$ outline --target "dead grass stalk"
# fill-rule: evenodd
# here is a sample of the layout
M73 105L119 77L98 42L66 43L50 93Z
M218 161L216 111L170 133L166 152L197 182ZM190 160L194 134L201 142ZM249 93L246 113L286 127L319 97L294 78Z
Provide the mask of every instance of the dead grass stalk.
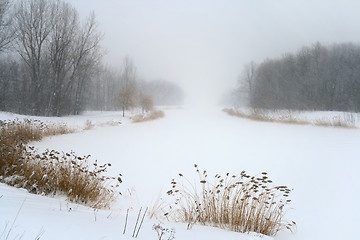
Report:
M280 230L285 229L294 230L295 226L295 222L288 223L284 221L284 216L291 201L289 198L291 191L287 186L274 186L272 182L268 177L266 171L257 176L250 176L244 171L239 175L231 175L228 173L223 177L218 174L210 182L206 171L201 172L195 164L196 171L199 177L198 183L194 185L183 175L179 174L181 180L178 182L173 179L171 183L172 187L167 193L175 199L174 205L169 207L169 212L165 214L171 216L174 220L179 221L188 222L188 229L195 223L199 223L232 230L238 232L254 232L270 236L275 236Z
M70 201L82 203L95 208L104 208L109 207L110 203L114 200L116 189L121 181L121 174L117 179L119 183L114 186L109 186L109 182L116 179L115 177L105 177L106 169L112 165L110 163L99 165L96 160L91 167L88 160L91 156L78 156L73 152L67 153L63 153L53 150L48 150L42 153L37 153L33 147L26 145L31 141L37 141L46 136L68 133L72 131L63 125L47 125L39 121L33 120L26 120L22 121L17 120L13 121L0 121L0 181L16 187L21 187L26 189L33 193L49 195L60 194L65 194Z

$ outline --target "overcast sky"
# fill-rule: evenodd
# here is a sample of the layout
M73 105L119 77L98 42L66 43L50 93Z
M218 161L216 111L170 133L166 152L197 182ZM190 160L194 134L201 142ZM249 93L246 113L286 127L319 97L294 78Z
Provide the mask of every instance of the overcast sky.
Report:
M122 59L127 55L131 57L138 69L139 74L144 80L163 79L179 83L186 91L190 99L199 103L208 102L216 102L225 91L235 85L244 64L251 61L260 62L268 58L278 57L287 52L295 52L303 46L308 46L317 41L324 44L347 42L360 43L360 0L355 0L69 0L80 12L81 17L85 17L94 10L101 30L105 35L102 44L107 51L105 59L112 67L121 66ZM195 98L199 91L203 94Z

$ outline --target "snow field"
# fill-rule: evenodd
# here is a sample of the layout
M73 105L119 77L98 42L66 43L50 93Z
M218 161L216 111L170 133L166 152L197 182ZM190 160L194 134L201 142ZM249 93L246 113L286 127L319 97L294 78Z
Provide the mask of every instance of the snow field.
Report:
M0 214L1 231L7 225L6 236L11 226L11 230L8 239L17 239L22 236L22 239L35 239L39 236L43 239L63 240L64 239L87 239L91 240L106 239L122 239L127 240L132 238L139 209L130 209L125 235L123 234L126 216L126 210L96 210L76 204L66 202L64 199L45 197L27 193L25 190L17 189L0 183ZM215 240L223 238L226 239L237 239L252 240L259 239L270 240L273 238L267 237L260 238L258 234L242 234L209 227L199 226L194 226L191 231L186 230L186 224L174 223L161 223L156 220L150 220L146 219L139 231L138 239L157 239L157 234L152 228L154 224L161 224L163 227L175 229L175 235L176 239L192 239ZM2 237L3 231L0 239L7 239Z
M358 129L341 129L257 122L227 116L218 109L201 110L175 109L167 109L165 118L154 121L137 124L128 124L117 114L110 116L92 113L87 116L71 117L61 120L78 123L89 119L93 121L114 119L125 123L114 127L96 127L92 130L66 135L47 138L34 144L41 152L48 148L63 151L74 151L79 155L91 154L93 160L98 159L100 163L111 162L110 175L122 173L124 182L121 187L123 195L110 211L98 211L98 221L94 222L94 211L79 205L78 215L59 209L59 199L51 199L40 196L35 196L41 204L38 210L28 207L27 199L17 221L18 225L23 227L30 236L36 235L43 225L46 235L43 239L54 239L65 231L62 227L63 221L67 228L72 229L70 225L77 225L77 234L88 236L92 239L115 239L132 237L122 235L126 209L131 206L135 209L130 218L134 218L139 207L150 206L170 188L170 181L180 173L191 179L197 179L193 166L196 162L200 169L209 171L209 175L230 173L237 174L244 170L252 175L266 171L276 185L286 185L294 189L290 197L294 209L288 212L285 219L297 221L298 228L295 234L285 231L278 234L275 239L279 240L292 239L356 239L360 234L360 221L357 217L359 210L360 194L356 190L359 181L356 177L360 168L360 152L358 148L360 141L360 133ZM195 226L193 230L187 232L184 224L166 223L176 227L175 239L238 239L239 234L207 227ZM1 222L12 220L23 200L22 194L16 205L13 201L0 205ZM156 234L151 228L154 220L146 220L138 239L156 239ZM28 228L30 223L36 222L29 219L37 217L44 220L48 223ZM1 184L0 203L5 201L9 188ZM257 239L252 235L240 235L244 239ZM113 219L106 218L112 210ZM70 239L83 239L68 235Z

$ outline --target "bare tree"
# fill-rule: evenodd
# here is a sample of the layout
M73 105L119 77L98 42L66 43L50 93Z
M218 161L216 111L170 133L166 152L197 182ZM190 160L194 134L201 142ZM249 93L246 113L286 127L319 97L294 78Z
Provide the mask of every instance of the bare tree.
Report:
M255 77L257 65L253 62L248 63L250 64L245 65L243 70L238 80L238 86L235 90L235 91L231 92L231 98L235 100L232 101L236 101L234 103L236 106L247 105L249 104L249 99L252 94Z
M251 94L253 87L255 77L256 69L257 67L255 62L250 62L250 63L246 65L244 69L243 76L245 87L248 91L250 95Z
M0 0L0 53L9 46L13 39L14 34L11 28L11 17L9 13L10 7L10 1L8 0Z
M73 67L69 83L67 86L68 89L71 88L74 90L74 94L73 104L74 114L78 114L81 109L82 109L83 105L85 90L88 85L92 75L96 73L101 62L102 54L100 46L100 42L103 36L98 30L98 26L94 12L89 17L85 23L81 28L76 39L76 44L74 45L72 62L73 60Z
M93 79L91 89L92 94L90 96L87 106L87 108L91 109L100 110L115 110L118 108L117 104L114 100L114 97L119 93L120 89L120 73L116 70L112 68L102 66L98 72L97 77Z
M125 110L131 109L132 108L136 106L136 102L137 100L136 98L138 90L136 87L136 83L137 79L136 74L136 68L134 65L132 60L128 56L124 58L121 70L120 81L120 91L116 94L115 99L116 104L122 109L123 113L123 118L125 115Z
M96 21L95 14L91 14L87 20L82 24L80 24L77 11L69 4L61 0L21 0L15 8L14 28L16 31L16 47L22 59L28 67L29 91L31 91L31 96L28 100L31 104L29 113L37 115L51 115L78 114L84 107L89 85L99 68L102 56L100 45L102 35L98 30L98 26Z
M121 83L123 88L133 87L135 83L137 77L136 74L137 71L135 66L133 62L129 56L126 56L123 61L122 67L121 70Z
M51 92L48 110L52 113L50 114L59 116L63 111L62 107L64 106L65 99L65 89L68 82L69 73L73 67L73 60L72 62L75 39L79 30L79 24L77 11L67 3L59 1L52 5L53 19L53 27L51 32L49 35L49 44L48 48L49 56L49 60L51 68L51 82L49 83Z
M53 19L51 8L52 1L46 0L21 0L17 6L14 18L14 25L16 30L17 44L17 49L20 55L28 67L30 74L30 80L33 87L32 96L32 108L30 113L37 115L43 114L40 109L44 107L41 104L41 98L44 76L42 75L44 66L43 65L46 53L45 51L47 42L46 41L52 29Z

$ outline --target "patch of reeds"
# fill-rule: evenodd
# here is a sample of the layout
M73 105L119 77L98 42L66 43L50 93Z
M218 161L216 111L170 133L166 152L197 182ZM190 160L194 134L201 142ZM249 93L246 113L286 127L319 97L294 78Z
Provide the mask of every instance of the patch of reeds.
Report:
M63 194L67 196L68 200L84 204L96 208L107 208L115 197L115 189L118 185L111 187L108 186L109 179L114 181L115 177L106 177L104 174L111 165L108 163L100 166L96 161L91 167L88 161L90 155L82 157L77 155L73 152L67 153L61 153L54 150L37 153L33 147L26 145L31 141L37 141L46 136L68 133L67 127L54 125L47 125L42 122L34 120L26 120L22 121L17 120L13 121L0 121L0 181L16 187L21 187L26 189L33 193L46 195L53 194ZM121 175L117 180L121 183Z
M263 111L258 109L254 109L249 113L242 112L240 111L236 111L233 109L223 109L223 111L229 114L229 115L238 117L252 120L256 121L269 122L276 122L289 124L293 124L304 125L309 124L311 123L303 120L298 120L293 117L294 116L289 115L285 117L276 117L268 115Z
M108 126L115 127L113 126L118 126L122 123L121 122L111 121L105 121L107 122L102 122L97 124L97 126L103 127Z
M174 198L175 202L170 208L169 212L165 213L166 217L171 217L177 221L182 221L188 223L189 229L195 223L214 226L238 232L254 232L270 236L275 236L280 230L285 229L294 230L295 226L295 222L284 222L284 216L289 207L290 201L289 196L292 190L286 186L275 186L268 176L266 171L257 176L249 176L244 170L238 175L231 175L228 173L223 177L218 174L210 181L206 171L200 171L196 165L194 166L199 177L198 182L194 184L181 173L179 182L174 179L171 181L172 188L166 193Z
M93 121L87 120L85 123L85 127L82 129L86 131L89 130L93 129L95 126L92 122Z
M343 114L345 115L341 118L340 116L336 116L328 120L321 119L314 122L313 125L324 127L330 127L349 128L356 128L356 120L353 114L349 113L347 114Z
M102 122L94 123L92 121L88 120L85 122L85 126L83 128L84 131L86 131L94 129L96 127L103 127L112 126L110 127L118 126L122 123L121 122L111 121Z
M149 114L141 115L137 115L132 118L132 122L135 123L143 122L148 121L156 120L157 119L162 118L166 115L165 114L163 111L159 110L151 110Z
M39 120L33 120L27 119L21 120L15 119L17 120L3 121L0 120L0 131L1 141L14 142L18 143L20 142L25 144L31 141L40 141L43 137L52 136L71 133L75 132L76 130L68 127L64 124L45 123Z
M243 118L256 121L269 122L283 123L288 124L307 125L311 125L325 127L351 128L356 128L356 122L354 117L345 117L347 118L334 117L331 119L325 119L312 121L306 120L301 120L297 119L289 112L285 115L281 114L277 114L277 116L271 116L270 111L266 111L261 109L253 109L247 113L241 111L237 111L233 109L228 109L226 108L222 110L231 116Z

